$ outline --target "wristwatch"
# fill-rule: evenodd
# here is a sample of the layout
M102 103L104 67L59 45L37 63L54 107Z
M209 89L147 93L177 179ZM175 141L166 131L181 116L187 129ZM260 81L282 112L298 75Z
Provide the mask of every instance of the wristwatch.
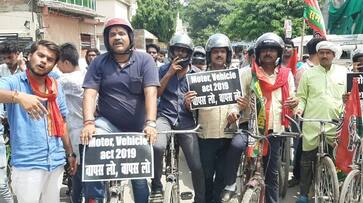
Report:
M66 153L66 158L67 158L71 157L76 158L76 154L73 152L71 153Z
M152 128L156 128L156 122L153 120L146 120L145 122L145 126L152 127Z

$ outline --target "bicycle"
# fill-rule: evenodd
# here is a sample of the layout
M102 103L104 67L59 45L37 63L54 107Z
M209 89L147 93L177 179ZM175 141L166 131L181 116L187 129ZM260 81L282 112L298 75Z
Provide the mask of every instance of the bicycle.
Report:
M179 203L181 198L183 200L192 199L193 196L191 192L186 192L180 193L179 180L179 173L178 154L179 150L176 144L175 137L176 134L199 133L197 132L201 125L197 125L194 129L186 130L173 130L158 132L158 134L171 134L169 143L166 152L165 157L165 161L166 165L165 170L166 184L164 192L164 198L163 203Z
M251 144L250 142L256 143L254 150L255 154L252 155L246 152L241 158L241 163L239 169L239 174L236 178L240 179L238 186L240 192L237 192L237 195L231 198L228 203L239 203L237 202L248 203L252 202L255 203L263 203L265 194L265 187L264 174L262 165L263 165L262 161L263 155L264 142L267 138L266 136L262 136L257 134L258 132L254 130L244 130L240 129L234 132L235 134L239 133L243 133L249 135L249 144ZM283 132L281 133L273 133L268 136L287 138L297 137L301 134L298 132ZM291 118L287 116L290 121L297 125L297 123ZM229 132L226 129L225 132Z
M328 146L326 142L326 133L325 128L326 124L338 125L338 121L333 120L329 119L308 119L298 116L298 122L314 122L320 124L319 137L319 141L318 148L316 165L314 168L315 173L313 178L314 182L315 198L315 202L337 202L339 199L339 186L337 174L334 162L330 157L328 151Z
M117 180L114 180L107 182L106 186L107 196L107 202L110 203L124 203L124 194L125 188L127 183L125 181Z
M363 138L356 137L353 142L353 146L355 145L356 147L354 151L352 165L350 166L352 169L348 174L343 184L339 201L341 203L359 203L363 201L362 195L363 193L363 176L362 172L363 166Z
M288 185L289 174L290 170L291 156L291 139L289 138L287 138L283 140L281 149L281 165L279 171L279 193L280 197L284 198L286 196Z
M200 128L200 124L193 129L183 130L172 130L157 132L157 134L171 134L174 136L170 136L169 147L166 151L166 170L165 168L166 183L163 203L179 203L180 198L184 200L187 199L191 199L193 195L191 192L180 193L179 186L179 179L178 156L177 149L175 145L175 140L174 135L179 134L184 134L199 133L196 131ZM126 182L122 180L109 180L106 185L107 202L112 203L124 203L124 194ZM82 152L85 153L85 148ZM141 133L135 133L138 134L143 134Z

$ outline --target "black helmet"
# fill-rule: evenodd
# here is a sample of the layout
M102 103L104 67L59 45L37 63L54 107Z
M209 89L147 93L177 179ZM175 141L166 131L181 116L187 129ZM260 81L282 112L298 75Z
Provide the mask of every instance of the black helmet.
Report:
M284 43L283 39L276 34L271 32L261 35L257 40L255 46L255 53L256 59L255 59L257 64L260 65L259 60L260 53L261 49L266 48L274 48L278 50L278 58L281 59L284 48ZM278 64L282 63L281 62L281 60L279 60Z
M247 52L248 56L252 56L253 55L255 50L254 45L252 45L248 47Z
M228 66L231 62L232 58L232 45L229 39L226 35L218 33L209 37L205 47L206 52L206 56L207 64L208 66L211 62L211 50L214 48L227 48L227 58L226 62Z
M188 51L187 61L188 59L189 63L193 52L194 46L191 38L186 34L175 34L171 39L169 43L168 54L169 57L171 61L175 58L174 53L174 49L175 47L179 47L186 48Z
M355 62L358 62L358 58L363 57L363 49L359 49L355 51L352 59L354 63Z
M196 64L200 63L205 64L206 62L206 54L205 49L201 46L196 46L194 49L194 51L192 57L192 64Z

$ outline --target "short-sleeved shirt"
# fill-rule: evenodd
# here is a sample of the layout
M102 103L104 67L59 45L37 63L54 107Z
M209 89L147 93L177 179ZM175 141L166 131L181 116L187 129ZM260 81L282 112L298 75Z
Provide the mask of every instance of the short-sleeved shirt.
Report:
M41 169L50 171L65 163L65 152L63 147L63 143L60 137L50 136L48 132L48 126L47 117L44 117L38 120L31 119L27 112L22 108L20 104L10 103L6 105L10 130L11 151L12 155L11 162L12 166L19 168L32 169ZM22 92L29 94L33 94L25 72L0 79L0 89L6 89L6 90ZM68 112L63 91L62 86L58 84L58 94L56 100L63 118L64 116L65 118ZM46 101L42 105L47 106Z
M22 72L21 68L18 65L17 67L13 74L11 72L7 65L8 64L1 64L0 67L0 77L5 77L18 73Z
M162 116L167 118L171 125L177 126L191 127L195 125L195 120L194 120L192 112L188 111L185 107L184 102L184 94L188 91L188 87L187 83L186 76L179 77L176 73L169 81L163 93L160 98L160 101L158 107L158 116ZM160 66L159 75L160 80L165 76L171 65L170 63ZM199 72L199 69L194 66L192 66L188 73L192 73Z
M73 149L77 156L78 163L80 163L80 156L78 148L79 148L81 132L83 128L83 110L82 106L83 94L84 90L82 87L84 77L86 72L83 70L79 70L69 73L65 73L60 75L59 81L63 88L69 113L67 116L67 125L69 134L72 144Z
M142 131L145 119L145 112L146 114L145 103L144 88L150 86L159 86L158 70L153 59L149 54L137 51L133 51L128 63L122 69L113 57L111 53L105 53L97 57L90 65L84 80L83 88L90 88L98 90L99 95L97 113L108 120L121 131L128 132L135 132Z

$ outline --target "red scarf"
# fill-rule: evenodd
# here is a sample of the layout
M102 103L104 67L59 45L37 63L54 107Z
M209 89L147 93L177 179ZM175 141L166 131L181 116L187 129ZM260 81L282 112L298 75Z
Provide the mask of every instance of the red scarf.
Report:
M272 98L272 92L277 89L281 87L282 91L282 104L286 101L289 96L289 90L288 77L290 72L290 68L287 68L279 67L278 72L278 74L274 84L273 85L269 82L267 77L262 72L261 68L257 67L257 64L253 63L252 71L255 71L260 84L263 96L266 98L265 108L266 122L266 132L265 132L267 135L268 127L269 115L271 106ZM281 124L283 125L287 128L289 123L285 116L291 114L291 110L287 107L283 105L282 105Z
M48 100L48 107L47 105L48 113L48 118L47 116L48 124L48 130L50 135L60 137L64 135L64 121L56 101L57 96L58 92L58 85L56 80L48 76L45 77L45 81L46 91L48 93L44 93L39 90L39 84L31 75L29 69L26 69L26 74L30 84L32 90L35 95L43 98L47 98Z

